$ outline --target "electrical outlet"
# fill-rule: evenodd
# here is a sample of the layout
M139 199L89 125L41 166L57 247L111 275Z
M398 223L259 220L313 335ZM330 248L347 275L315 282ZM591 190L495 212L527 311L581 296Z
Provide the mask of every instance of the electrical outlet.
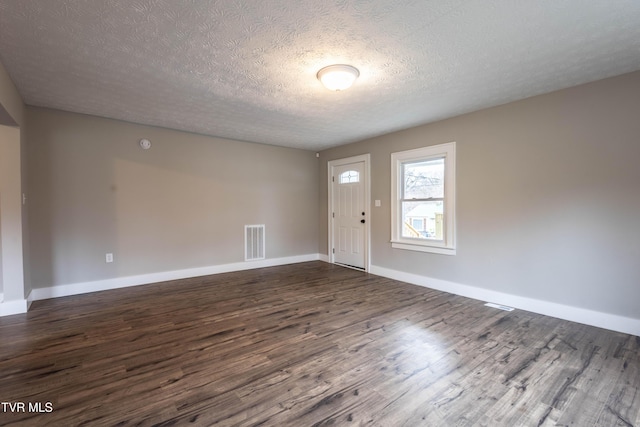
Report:
M106 253L106 263L112 263L114 259L113 258L113 253Z

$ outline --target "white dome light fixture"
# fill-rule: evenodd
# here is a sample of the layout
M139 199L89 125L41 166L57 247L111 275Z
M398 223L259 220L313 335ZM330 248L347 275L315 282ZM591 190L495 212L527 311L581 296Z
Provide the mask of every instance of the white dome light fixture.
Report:
M317 77L326 88L333 91L339 91L348 89L360 75L359 70L352 66L343 64L339 64L335 65L331 65L318 70Z

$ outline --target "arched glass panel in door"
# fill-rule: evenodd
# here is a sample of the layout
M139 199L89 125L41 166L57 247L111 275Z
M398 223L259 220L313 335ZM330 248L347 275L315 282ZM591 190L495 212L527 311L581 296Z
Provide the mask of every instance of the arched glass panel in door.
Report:
M340 184L352 183L356 183L359 182L359 172L354 170L349 170L340 174L339 181Z

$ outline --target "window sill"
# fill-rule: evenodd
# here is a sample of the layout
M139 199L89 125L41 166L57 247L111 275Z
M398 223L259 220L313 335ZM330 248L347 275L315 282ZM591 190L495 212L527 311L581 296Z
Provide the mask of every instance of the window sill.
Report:
M391 241L392 248L407 250L440 254L445 255L456 255L456 249L454 248L437 247L424 245L411 244L399 242Z

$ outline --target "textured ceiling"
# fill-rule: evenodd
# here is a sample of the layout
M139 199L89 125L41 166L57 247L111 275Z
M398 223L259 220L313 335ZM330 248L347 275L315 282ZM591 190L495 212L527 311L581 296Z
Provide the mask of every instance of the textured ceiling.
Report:
M82 0L0 0L0 58L27 104L42 106L246 141L318 150L563 88L640 69L640 1L636 0L327 0ZM350 90L336 93L324 89L314 76L321 67L336 63L347 63L359 68L361 76Z

